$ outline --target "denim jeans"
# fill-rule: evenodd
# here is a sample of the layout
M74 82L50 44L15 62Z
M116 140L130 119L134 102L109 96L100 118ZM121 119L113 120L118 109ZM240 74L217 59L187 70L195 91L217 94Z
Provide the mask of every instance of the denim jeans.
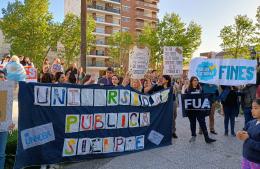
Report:
M5 159L5 150L8 136L8 132L0 132L0 169L4 169Z
M253 117L251 112L251 108L244 108L243 111L244 112L245 124L244 124L246 127L247 122L251 121L252 119L253 121Z

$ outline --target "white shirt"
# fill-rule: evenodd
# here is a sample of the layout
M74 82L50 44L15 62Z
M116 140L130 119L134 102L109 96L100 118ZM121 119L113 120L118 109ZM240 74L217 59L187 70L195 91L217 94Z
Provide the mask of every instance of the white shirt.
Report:
M257 120L256 125L260 124L260 121L258 121Z

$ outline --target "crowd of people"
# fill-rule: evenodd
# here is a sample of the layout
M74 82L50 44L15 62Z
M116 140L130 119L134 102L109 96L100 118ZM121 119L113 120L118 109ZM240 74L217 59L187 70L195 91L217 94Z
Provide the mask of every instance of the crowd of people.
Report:
M196 141L197 132L196 127L197 120L199 124L199 134L203 134L206 143L214 143L216 140L209 137L209 132L212 134L218 134L215 129L214 116L216 109L221 109L224 117L224 129L223 134L227 137L230 133L232 137L236 137L240 140L245 141L243 148L243 166L250 166L254 169L259 169L260 165L260 98L259 77L256 85L234 86L219 86L200 83L198 77L192 77L189 79L185 76L176 79L168 75L159 75L159 71L155 70L150 71L145 75L143 79L133 79L130 73L128 72L122 77L116 74L112 67L107 68L105 75L102 76L97 80L92 76L83 71L82 67L78 68L75 62L67 68L62 64L59 58L55 58L51 64L48 58L45 58L39 74L38 82L45 83L66 83L84 85L96 84L114 86L122 86L136 90L145 94L151 94L172 87L174 91L175 96L178 94L198 94L209 93L213 94L214 103L212 105L209 117L209 131L206 124L206 116L199 112L194 110L187 115L190 123L191 137L189 141L191 143ZM5 57L0 64L4 65L4 69L0 71L0 81L8 80L21 81L25 81L25 72L22 66L33 66L33 64L28 57L21 57L14 56L10 57ZM0 150L0 169L4 167L5 147L7 136L7 132L0 132L1 149ZM176 131L176 123L178 103L178 98L174 97L173 112L172 138L177 139L178 137ZM239 126L243 130L236 133L235 128L235 119L238 115L240 111L241 106L245 120L244 126ZM12 124L10 128L11 130L14 126ZM255 168L251 166L257 166Z

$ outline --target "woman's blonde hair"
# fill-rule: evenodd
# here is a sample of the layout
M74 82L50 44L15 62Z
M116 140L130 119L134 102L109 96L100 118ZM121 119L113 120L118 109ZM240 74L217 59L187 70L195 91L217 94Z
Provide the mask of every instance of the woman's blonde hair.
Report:
M130 84L131 87L137 90L141 91L142 89L142 84L140 80L138 79L131 79ZM138 88L134 88L133 83L138 83Z
M13 55L10 60L10 61L20 63L20 61L18 57L19 56Z

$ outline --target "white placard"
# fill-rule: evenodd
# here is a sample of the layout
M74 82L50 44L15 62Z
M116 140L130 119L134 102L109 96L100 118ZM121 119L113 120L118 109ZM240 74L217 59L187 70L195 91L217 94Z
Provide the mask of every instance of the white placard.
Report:
M183 58L182 54L183 52L182 47L178 47L166 46L164 48L163 59L163 63L164 67L163 72L164 75L173 75L175 77L180 77L183 73Z
M148 70L150 56L149 51L150 50L146 47L142 49L135 46L130 52L129 57L129 70L131 74L133 79L142 79Z
M191 60L190 64L189 75L189 79L191 76L195 76L203 83L214 84L219 85L223 85L236 86L250 84L256 84L256 72L257 62L256 60L236 59L213 59L199 58L195 58Z

